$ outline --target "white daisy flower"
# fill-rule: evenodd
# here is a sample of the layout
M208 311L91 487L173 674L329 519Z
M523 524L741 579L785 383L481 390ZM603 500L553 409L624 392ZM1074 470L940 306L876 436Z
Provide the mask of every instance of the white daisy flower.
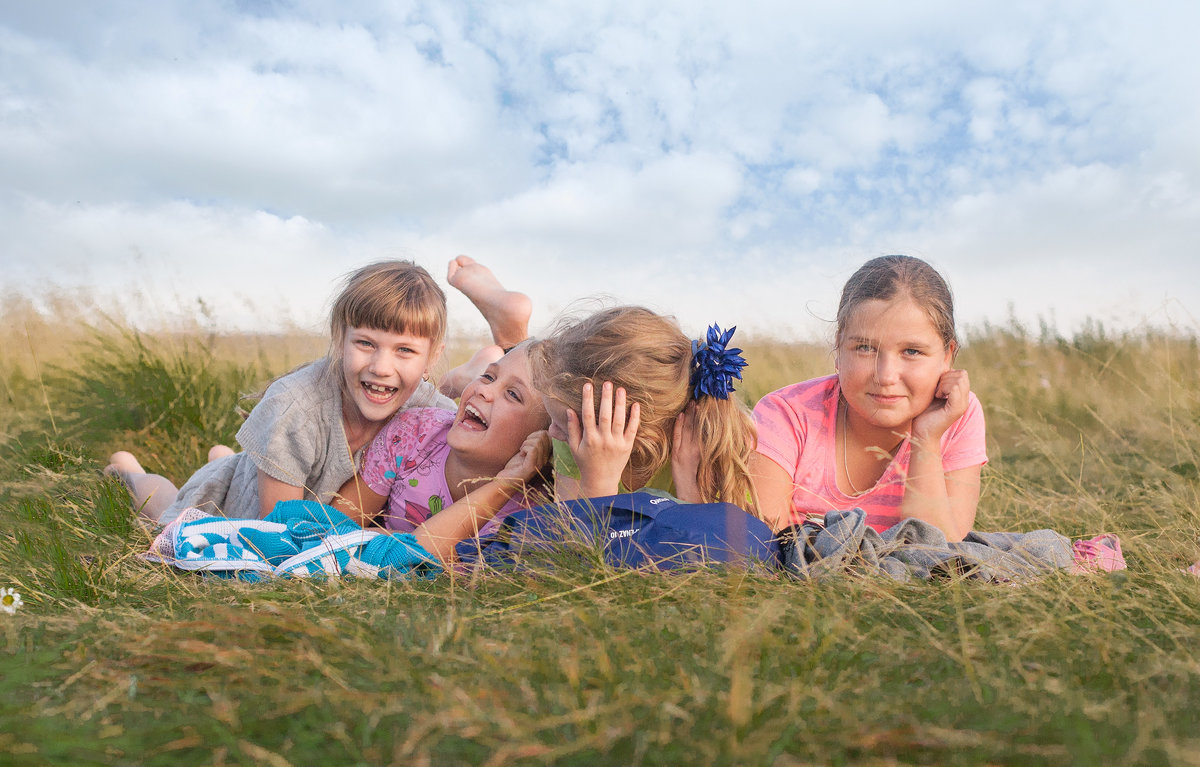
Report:
M18 608L22 606L22 602L21 595L12 588L0 589L0 610L9 614L14 614Z

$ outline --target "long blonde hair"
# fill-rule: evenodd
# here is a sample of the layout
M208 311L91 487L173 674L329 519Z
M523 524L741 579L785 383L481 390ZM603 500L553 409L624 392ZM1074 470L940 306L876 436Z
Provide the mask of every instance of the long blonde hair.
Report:
M545 339L531 345L530 359L535 385L545 396L577 411L585 382L591 382L598 398L601 384L607 381L626 390L628 403L639 402L641 418L629 464L633 487L642 487L670 460L674 423L691 399L692 344L673 319L636 306L620 306L604 309L582 319L564 322ZM696 400L701 456L697 479L704 502L728 501L755 513L757 505L746 462L756 446L755 426L746 407L736 400L704 396Z

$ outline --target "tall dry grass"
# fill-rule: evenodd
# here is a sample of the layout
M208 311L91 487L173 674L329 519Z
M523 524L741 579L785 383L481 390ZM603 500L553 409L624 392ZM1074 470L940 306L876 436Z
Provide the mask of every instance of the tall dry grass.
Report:
M911 584L848 576L814 584L722 569L660 576L565 560L552 569L431 581L286 581L252 584L207 579L138 561L147 536L134 524L120 486L97 475L108 450L129 446L178 479L200 463L209 441L232 438L240 396L324 348L321 339L136 334L118 321L89 328L43 315L44 326L6 312L0 366L7 406L0 417L0 587L17 587L27 602L15 616L0 614L0 753L8 763L307 764L311 763L802 764L1200 764L1200 580L1180 570L1199 556L1200 379L1196 340L1185 333L1106 334L1098 325L1067 339L1007 326L972 333L960 357L988 416L990 465L985 469L979 525L993 529L1055 528L1072 536L1117 531L1125 544L1129 571L1088 577L1055 575L1021 586L991 586L960 578ZM748 342L745 398L831 370L828 352L818 345Z

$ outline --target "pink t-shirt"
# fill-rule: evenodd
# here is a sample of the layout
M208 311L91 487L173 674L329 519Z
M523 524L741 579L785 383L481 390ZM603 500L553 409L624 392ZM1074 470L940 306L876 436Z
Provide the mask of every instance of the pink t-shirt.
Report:
M385 527L392 531L410 532L434 514L451 505L453 501L445 476L445 465L450 452L447 435L454 421L456 413L438 408L412 408L400 412L379 432L366 453L362 475L367 486L375 493L389 497L384 516ZM495 517L482 527L480 536L493 531L504 517L523 506L523 498L518 495L510 499Z
M847 495L838 489L836 479L836 420L840 389L837 376L832 375L790 385L767 395L755 406L753 415L758 429L757 451L777 462L793 479L792 521L799 524L809 515L822 515L828 511L859 508L867 512L867 524L881 532L902 520L899 513L911 450L907 438L874 487L859 496ZM972 391L965 413L946 431L941 440L944 472L949 472L986 463L985 426L981 405Z

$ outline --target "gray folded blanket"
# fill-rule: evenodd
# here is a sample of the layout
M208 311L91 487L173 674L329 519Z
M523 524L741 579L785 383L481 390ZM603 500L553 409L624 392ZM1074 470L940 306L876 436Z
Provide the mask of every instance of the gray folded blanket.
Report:
M1029 578L1071 566L1073 560L1071 542L1053 530L1038 530L1026 533L992 533L972 532L961 542L948 542L943 531L921 520L906 519L881 533L866 525L866 513L859 509L826 513L822 523L807 522L784 534L782 555L785 572L800 579L814 579L845 572L883 573L899 581L956 573L993 582L1009 582Z

